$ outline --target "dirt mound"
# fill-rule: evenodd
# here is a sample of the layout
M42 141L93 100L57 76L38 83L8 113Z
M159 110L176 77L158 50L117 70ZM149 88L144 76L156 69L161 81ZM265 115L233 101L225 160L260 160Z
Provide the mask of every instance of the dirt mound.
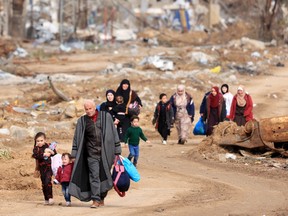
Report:
M234 137L247 137L245 130L246 132L246 130L244 126L239 127L235 122L229 121L223 121L225 122L220 122L218 125L214 126L214 129L212 135L203 139L201 143L197 146L197 150L200 155L206 159L219 159L219 155L224 154L228 152L235 151L237 152L238 148L237 145L233 147L221 146L221 144L226 143L224 144L231 142L231 146L232 145L235 139ZM191 151L189 154L189 157L194 156L195 153Z
M31 157L31 153L30 153L26 150L24 151L20 151L18 152L14 151L10 153L11 157L7 158L7 157L0 158L0 163L2 164L3 168L0 173L0 190L21 190L40 189L42 185L39 185L39 181L38 183L33 176L35 165L35 161ZM28 159L30 155L31 160L26 160ZM19 161L21 161L24 163L19 163Z

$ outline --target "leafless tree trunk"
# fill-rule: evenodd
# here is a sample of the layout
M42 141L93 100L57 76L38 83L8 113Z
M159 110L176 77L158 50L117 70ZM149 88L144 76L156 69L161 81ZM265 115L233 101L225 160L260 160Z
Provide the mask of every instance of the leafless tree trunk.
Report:
M270 41L273 37L273 24L275 24L275 18L281 6L281 0L266 0L265 4L261 11L260 20L260 30L259 35L261 39ZM260 8L261 6L259 5L263 5L263 0L258 0L258 4Z
M87 27L87 19L88 15L87 0L81 0L77 3L79 3L78 9L79 7L78 16L78 22L76 26L80 28L81 29L83 29Z
M25 0L13 0L12 3L12 13L8 15L10 16L9 21L9 35L13 36L14 37L23 37L24 30L23 17L23 12Z

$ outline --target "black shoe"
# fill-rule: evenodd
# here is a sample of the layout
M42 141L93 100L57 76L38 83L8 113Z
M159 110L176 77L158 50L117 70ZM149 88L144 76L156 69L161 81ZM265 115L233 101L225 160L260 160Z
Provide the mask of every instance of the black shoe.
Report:
M184 144L186 140L180 139L178 143L179 144L184 145Z
M181 139L179 139L177 144L181 144Z

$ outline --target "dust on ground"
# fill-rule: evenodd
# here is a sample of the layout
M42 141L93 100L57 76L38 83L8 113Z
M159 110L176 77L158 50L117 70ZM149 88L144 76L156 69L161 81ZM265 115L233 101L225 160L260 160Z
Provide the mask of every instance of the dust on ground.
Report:
M73 118L64 114L70 104L58 98L47 83L19 83L15 85L6 85L1 88L2 101L8 101L10 104L1 108L1 128L9 128L13 126L42 129L46 131L48 139L59 141L58 152L70 151L75 121L83 113L82 106L83 98L93 98L99 103L105 101L105 91L109 88L116 89L122 78L128 78L131 82L132 89L136 89L144 104L140 117L141 126L152 144L141 143L139 166L141 180L137 183L132 182L130 190L124 198L120 198L112 189L109 193L104 208L96 209L98 215L113 215L120 212L126 215L254 215L288 215L286 158L280 156L263 159L261 155L254 154L244 157L235 149L224 148L214 144L209 137L191 135L186 145L177 145L177 136L174 128L166 146L162 145L160 138L151 123L154 107L160 93L164 92L170 95L175 91L177 84L182 83L193 96L196 110L195 121L197 121L200 103L205 92L213 85L220 85L229 80L228 64L235 61L239 66L249 60L256 63L271 59L274 61L258 73L233 72L236 79L229 83L232 93L241 82L252 96L254 104L254 113L256 118L270 117L282 115L287 115L287 78L286 67L275 67L277 61L288 64L282 58L273 59L274 56L285 52L285 47L267 47L265 53L257 59L251 57L251 49L245 50L233 47L212 48L216 44L225 44L229 40L241 38L240 32L247 37L249 28L240 23L230 27L226 34L218 33L203 33L171 34L167 32L159 35L160 47L151 47L140 41L123 44L114 44L91 52L81 51L65 54L44 45L46 52L38 51L29 44L21 44L34 55L24 59L14 59L14 64L24 66L27 70L21 77L29 77L44 74L52 76L59 74L81 76L83 80L75 82L59 78L54 83L62 92L72 98L75 103L76 114ZM34 161L31 157L33 142L33 135L21 140L13 139L8 135L2 135L1 140L0 187L1 215L42 215L45 210L45 215L65 214L76 215L89 215L95 211L89 208L89 203L82 203L73 199L71 208L62 207L64 200L59 186L53 187L56 204L51 207L44 207L40 179L33 178ZM176 71L172 72L142 67L137 64L146 56L164 52L167 58L174 59ZM218 59L209 66L191 62L187 54L201 48ZM13 110L15 106L27 109L39 101L46 101L42 110L33 111L30 115ZM218 64L222 66L222 73L214 75L210 72L202 73L206 68L212 68ZM234 153L238 158L221 160L226 153ZM123 147L123 155L128 155L128 149ZM58 123L68 123L64 127ZM135 53L135 43L138 49ZM116 64L122 64L119 69ZM126 71L122 71L124 64ZM194 74L194 70L201 71ZM177 70L183 71L177 74Z

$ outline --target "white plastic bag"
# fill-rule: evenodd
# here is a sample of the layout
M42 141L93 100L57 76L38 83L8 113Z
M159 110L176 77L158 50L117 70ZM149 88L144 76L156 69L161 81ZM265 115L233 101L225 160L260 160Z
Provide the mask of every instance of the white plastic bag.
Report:
M58 168L61 166L62 166L62 156L61 154L57 154L52 157L51 158L51 165L52 171L54 176L56 176Z

